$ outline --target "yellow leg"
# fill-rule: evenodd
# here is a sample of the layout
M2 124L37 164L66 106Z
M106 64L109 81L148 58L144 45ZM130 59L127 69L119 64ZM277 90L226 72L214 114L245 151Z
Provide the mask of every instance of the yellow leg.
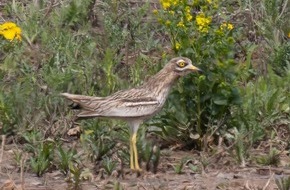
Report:
M138 158L138 154L136 144L137 137L137 133L134 133L132 136L132 140L131 138L133 149L134 157L135 167L134 169L138 171L142 171L143 170L139 167Z
M131 169L139 172L140 171L142 171L140 167L139 168L138 159L138 154L136 145L137 137L137 132L139 127L142 122L142 120L130 120L129 119L128 124L130 128L129 130L130 134L130 167Z
M129 141L130 145L130 168L133 170L135 170L134 162L133 158L134 160L133 156L134 158L133 148L132 135L130 135L130 141L129 139L130 143Z

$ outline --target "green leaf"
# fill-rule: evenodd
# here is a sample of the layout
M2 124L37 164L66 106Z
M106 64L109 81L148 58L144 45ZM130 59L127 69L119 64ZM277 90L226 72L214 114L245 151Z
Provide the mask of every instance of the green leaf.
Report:
M229 102L225 99L219 99L212 101L217 105L227 105L228 103Z

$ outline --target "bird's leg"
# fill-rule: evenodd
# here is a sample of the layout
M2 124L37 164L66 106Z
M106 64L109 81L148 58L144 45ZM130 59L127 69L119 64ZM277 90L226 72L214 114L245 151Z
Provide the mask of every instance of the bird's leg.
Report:
M137 134L138 130L139 127L142 122L142 120L130 120L132 121L128 121L128 122L130 129L130 167L131 169L139 172L142 171L140 167L139 168L138 159L138 153L136 145L137 138Z
M130 134L130 141L129 139L130 143L130 168L133 170L135 170L134 162L134 158L132 157L134 157L133 148L133 142L132 138L133 140L133 136L134 135Z
M138 171L142 171L143 170L139 167L138 158L138 154L136 145L137 137L137 133L133 133L132 137L131 141L132 140L133 149L134 157L135 167L134 169Z

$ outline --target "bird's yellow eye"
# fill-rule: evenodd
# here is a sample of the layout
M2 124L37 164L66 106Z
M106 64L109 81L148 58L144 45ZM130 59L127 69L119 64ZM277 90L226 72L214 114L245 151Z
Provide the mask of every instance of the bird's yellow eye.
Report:
M182 68L186 65L185 62L182 61L178 63L178 66Z

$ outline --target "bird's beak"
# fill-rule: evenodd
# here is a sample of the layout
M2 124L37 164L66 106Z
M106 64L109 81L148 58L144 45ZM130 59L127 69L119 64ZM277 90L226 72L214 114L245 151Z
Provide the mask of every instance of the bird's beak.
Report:
M204 72L202 70L192 65L188 68L188 69L192 71Z

